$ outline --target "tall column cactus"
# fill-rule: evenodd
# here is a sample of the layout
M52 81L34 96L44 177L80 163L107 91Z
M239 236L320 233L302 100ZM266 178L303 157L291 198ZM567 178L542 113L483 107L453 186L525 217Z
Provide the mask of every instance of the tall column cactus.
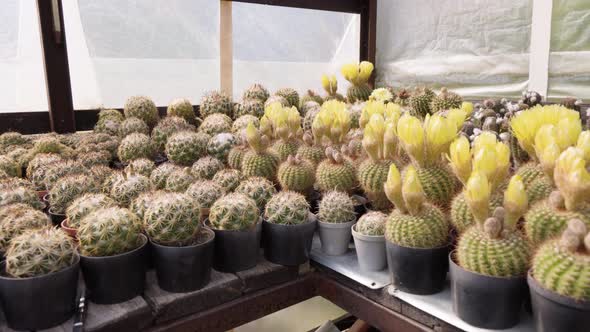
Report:
M367 101L372 91L372 90L368 84L368 81L373 71L374 67L372 63L363 60L361 63L354 63L346 64L341 67L341 72L345 79L351 83L351 86L348 88L347 95L348 102L353 103L357 101Z

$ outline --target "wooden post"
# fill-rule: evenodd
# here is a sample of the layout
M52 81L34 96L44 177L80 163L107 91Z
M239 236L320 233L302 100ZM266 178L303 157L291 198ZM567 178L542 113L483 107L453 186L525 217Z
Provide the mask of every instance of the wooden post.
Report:
M377 20L377 0L363 0L361 7L360 46L359 60L372 62L376 66L375 60L376 58L376 42ZM369 84L374 88L375 75L375 71L369 80Z
M220 86L221 90L231 97L233 94L233 49L232 26L232 1L221 0L220 5Z

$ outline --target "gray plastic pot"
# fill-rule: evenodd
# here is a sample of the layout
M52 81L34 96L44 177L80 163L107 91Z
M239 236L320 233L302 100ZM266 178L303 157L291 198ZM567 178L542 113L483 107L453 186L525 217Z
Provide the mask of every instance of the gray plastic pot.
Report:
M352 234L354 241L358 260L361 270L370 271L381 271L387 267L385 239L383 235L379 236L372 236L359 233L355 230L356 224L351 227Z
M327 223L318 221L319 234L320 238L322 251L328 255L336 256L345 254L347 251L351 236L351 227L355 222L356 220L344 223Z

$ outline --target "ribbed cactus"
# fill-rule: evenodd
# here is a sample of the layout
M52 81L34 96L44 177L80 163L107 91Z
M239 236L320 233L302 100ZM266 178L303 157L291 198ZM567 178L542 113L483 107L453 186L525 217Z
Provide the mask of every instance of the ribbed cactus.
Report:
M126 100L124 107L124 113L126 118L135 117L140 119L144 121L148 126L152 127L159 121L159 116L157 108L155 104L149 97L141 96L132 96Z
M77 198L87 193L98 193L99 187L97 183L95 183L94 179L85 175L72 175L59 179L49 192L49 200L51 207L51 212L57 214L64 214L68 206Z
M227 163L230 168L236 169L240 170L242 166L242 161L243 157L248 150L248 147L245 146L240 144L233 147L232 148L229 152L227 158Z
M234 191L242 180L245 175L238 170L230 169L223 169L215 174L212 180L222 186L227 193Z
M538 163L534 162L529 162L521 166L516 170L515 174L521 177L526 187L527 187L534 181L538 178L545 176L541 167Z
M272 196L272 197L268 202L264 211L264 217L267 222L275 224L292 225L302 224L308 221L309 215L309 205L304 196L298 193L290 191L282 191Z
M166 183L165 190L173 192L184 192L191 184L197 180L192 173L190 168L186 167L184 168L180 168L172 171L168 176Z
M551 180L544 175L532 181L526 188L526 192L531 205L536 202L548 198L552 191L555 189Z
M196 161L191 167L191 171L193 175L196 179L204 179L208 180L212 179L215 174L220 170L224 169L224 164L219 159L209 156L205 156Z
M347 91L347 96L348 102L353 103L357 101L367 101L372 91L372 90L368 84L368 81L373 71L374 67L372 63L364 61L359 64L355 63L346 64L341 67L341 72L345 79L351 83L351 85Z
M210 138L207 144L207 151L209 155L214 157L224 162L227 162L229 152L234 145L236 145L237 141L236 137L230 133L220 133Z
M295 90L291 88L281 88L275 92L275 95L280 96L284 98L288 101L289 105L289 107L298 107L299 105L299 95L296 90Z
M385 236L387 240L401 246L416 248L434 248L446 245L448 241L449 226L442 211L436 207L426 202L426 197L421 185L417 172L411 165L406 171L404 175L403 184L402 178L395 164L391 164L387 181L384 185L385 191L387 196L396 207L389 216L386 226Z
M119 137L123 138L132 133L139 133L147 135L149 134L149 128L146 123L142 120L135 117L131 117L124 120L120 125L118 129L118 133Z
M214 202L225 194L225 189L220 185L216 182L211 180L200 180L195 182L189 186L185 193L190 196L197 201L201 208L210 208Z
M523 276L528 269L532 249L529 242L517 228L518 221L528 207L528 200L525 190L524 184L518 174L512 178L504 194L503 207L497 207L490 215L489 200L491 188L486 177L482 173L474 172L466 184L465 198L475 219L476 223L465 231L459 239L457 247L457 258L459 265L468 270L481 274L498 277L510 277Z
M590 284L588 277L590 274L590 237L587 224L576 219L570 219L567 227L559 239L550 240L541 246L537 251L532 260L532 276L545 288L561 295L572 298L578 301L590 301Z
M245 230L252 229L258 223L260 213L254 201L245 195L237 193L231 193L217 200L212 206L210 210L209 218L212 228L220 230Z
M232 125L232 121L230 117L224 114L217 113L213 113L205 117L203 121L199 127L199 131L205 133L209 135L214 135L220 133L227 132L231 132Z
M21 203L17 203L6 206L0 207L0 253L5 253L12 239L17 236L28 230L40 228L47 226L51 226L51 221L46 214L27 205Z
M185 246L194 244L200 229L200 207L198 203L188 195L179 193L165 193L156 198L144 213L143 224L146 233L153 242L163 245L174 246Z
M185 119L177 116L168 116L163 119L156 125L152 131L151 136L154 147L158 152L164 152L166 143L169 137L178 132L185 131L194 131L195 127L187 122Z
M27 278L39 276L63 270L74 264L77 258L76 248L71 238L64 232L55 228L46 227L27 231L12 239L6 253L6 272L10 277L19 278Z
M196 115L193 108L191 101L185 98L174 99L167 107L167 116L177 116L185 119L188 123L192 124L196 124Z
M436 97L435 93L430 89L426 87L417 87L415 90L407 100L410 107L414 116L425 117L426 115L431 113L431 104L432 100Z
M332 190L336 190L350 193L357 187L357 180L354 167L351 162L345 159L342 154L329 147L326 150L326 159L319 164L316 170L316 185L320 191L325 192Z
M244 101L249 100L256 100L260 101L264 103L269 97L269 93L267 89L263 86L261 84L255 83L243 92L242 98Z
M308 105L311 103L307 103L305 107L307 109L303 118L302 125L303 130L307 132L312 130L312 126L316 116L321 111L321 107L318 103L313 103L316 105Z
M385 213L377 211L370 211L360 217L358 221L355 226L355 231L361 234L369 236L383 236L385 232L385 228L387 219L387 215Z
M325 223L347 223L355 220L356 216L354 208L354 203L352 199L348 194L338 191L329 191L323 195L318 208L318 220Z
M462 233L472 225L476 222L468 206L463 192L462 192L456 195L451 204L450 217L450 221L453 227L459 234ZM491 195L490 200L489 210L492 211L496 208L502 206L503 196L501 192L497 192Z
M135 214L126 208L110 207L96 210L84 217L81 221L77 234L79 241L79 251L83 256L100 257L111 256L121 254L137 248L142 245L141 238L141 222Z
M132 133L123 138L118 148L118 155L119 159L123 162L128 162L135 159L142 158L146 158L151 159L154 153L154 151L152 143L147 135L138 133Z
M216 113L220 113L232 117L233 115L233 103L230 97L223 92L217 91L210 91L205 94L202 98L200 102L200 107L199 111L201 115L201 117L205 118L212 114Z
M432 99L430 108L432 113L434 113L445 110L460 108L463 101L462 97L455 93L450 91L446 87L442 87L439 94Z
M128 207L131 201L141 194L141 193L150 190L150 179L142 175L134 174L127 174L125 175L120 175L113 181L112 186L110 192L110 196L117 202L119 206Z
M151 172L150 177L150 182L153 189L164 189L166 185L167 178L173 171L181 167L171 163L163 163L157 167Z
M300 145L297 151L297 155L301 158L309 161L313 164L314 168L325 158L325 152L323 148L315 143L313 138L310 133L305 133L303 136L303 142L305 143Z
M246 138L247 142L250 147L249 151L245 153L242 158L241 167L242 172L245 177L257 176L264 177L272 181L275 180L279 162L279 157L272 152L268 152L268 147L269 141L267 136L261 135L260 131L255 128L253 124L249 124L246 130Z
M283 190L289 190L304 194L308 194L313 188L315 181L315 170L313 164L307 160L301 158L297 156L290 156L279 166L278 173L278 180Z
M277 193L277 191L273 183L265 178L259 177L250 177L240 183L238 187L235 190L236 193L240 193L245 195L249 197L255 201L260 211L264 211L265 206L270 198Z
M170 137L168 139L165 150L170 161L176 164L186 166L190 166L197 160L205 155L207 150L207 144L210 138L208 134L183 131L174 134Z
M94 211L101 208L116 206L116 202L111 198L104 194L96 193L87 193L75 199L67 208L65 212L68 222L68 227L75 228L79 227L81 221L85 216Z

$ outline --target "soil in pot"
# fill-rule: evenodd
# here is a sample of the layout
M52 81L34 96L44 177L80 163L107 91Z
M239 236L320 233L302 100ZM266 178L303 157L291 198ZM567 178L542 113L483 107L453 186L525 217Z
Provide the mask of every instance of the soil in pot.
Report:
M355 220L344 223L329 223L318 221L318 227L322 250L325 254L335 256L345 254L348 250L351 237L351 227L357 221Z
M357 232L355 228L357 224L353 224L351 228L356 250L358 260L361 270L370 271L379 271L385 269L387 265L386 253L385 238L383 235L379 236L375 236L365 235Z
M398 289L408 293L423 295L435 294L443 290L448 269L448 260L449 246L447 245L430 249L403 247L386 240L386 249L388 266L392 279L393 285Z
M496 277L475 273L464 269L455 262L454 252L450 252L449 257L451 288L451 292L453 303L453 311L464 321L476 327L490 329L506 329L518 324L522 306L527 293L526 282L524 276L518 277Z
M262 233L265 258L271 262L282 265L289 266L294 266L302 264L309 260L313 237L317 224L316 218L311 214L306 223L295 225L289 225L270 223L264 220L262 224Z
M80 260L78 259L73 265L61 271L41 276L28 278L12 278L5 276L5 262L0 263L0 300L9 327L16 330L36 330L47 329L67 321L75 312Z
M220 230L211 228L209 221L207 220L205 225L215 232L213 269L223 272L236 272L252 268L257 264L259 255L262 225L261 220L253 228L246 230Z
M142 234L143 245L131 251L118 255L102 257L97 257L81 256L81 266L86 284L89 294L89 299L93 302L99 304L110 304L123 302L131 299L141 294L145 287L145 274L147 267L149 255L150 255L147 237Z
M197 238L196 244L189 246L178 247L166 246L151 242L153 258L159 287L164 290L170 292L190 292L203 288L210 280L211 270L214 252L214 243L215 233L211 230L207 228L203 228Z

